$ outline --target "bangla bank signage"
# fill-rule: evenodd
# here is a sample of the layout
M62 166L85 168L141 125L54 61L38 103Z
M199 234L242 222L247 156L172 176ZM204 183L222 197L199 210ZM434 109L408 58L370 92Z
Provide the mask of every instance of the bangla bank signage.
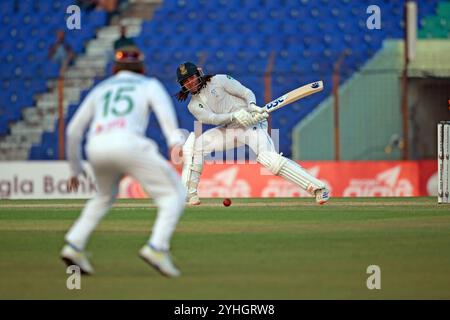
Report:
M428 161L363 161L359 162L305 161L300 163L310 174L325 182L330 188L332 197L391 197L414 196L437 196L437 165L435 160ZM95 179L89 165L85 162L86 177L80 177L81 184L77 193L68 193L67 188L67 181L70 175L68 163L64 161L30 161L26 162L0 162L0 199L63 199L90 198L96 193ZM279 177L273 175L260 165L256 163L248 164L208 164L204 167L199 188L199 197L310 197L308 193L297 186ZM120 181L118 197L123 198L144 198L148 197L136 180L131 177L126 177Z

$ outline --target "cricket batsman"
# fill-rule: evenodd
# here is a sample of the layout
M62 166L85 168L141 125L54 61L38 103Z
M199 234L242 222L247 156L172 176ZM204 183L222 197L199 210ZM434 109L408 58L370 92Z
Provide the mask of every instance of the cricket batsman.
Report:
M216 151L221 151L247 144L257 156L256 161L276 175L278 175L299 186L315 197L317 203L324 204L329 200L329 190L324 183L307 173L300 165L276 152L273 142L267 131L267 123L268 113L262 108L257 105L254 93L239 82L228 75L204 75L201 69L191 62L186 62L177 67L177 80L181 87L177 95L178 100L185 101L190 93L192 97L188 105L189 110L197 120L203 123L218 126L206 131L198 137L191 133L183 147L183 165L182 180L188 191L186 202L192 205L197 205L201 203L197 192L204 161L204 156Z
M91 234L113 204L118 191L118 183L124 175L129 175L136 179L150 196L155 200L158 210L151 237L139 252L140 257L162 274L169 277L179 276L180 272L173 263L169 254L170 240L184 208L186 194L186 190L176 172L159 152L155 142L145 136L151 110L155 113L168 144L176 155L181 148L185 139L178 127L172 101L165 88L157 79L144 77L144 56L137 48L122 48L116 52L112 76L95 86L82 103L68 126L66 134L68 142L67 156L70 164L71 176L68 187L69 191L76 190L79 184L78 176L84 173L81 160L81 142L84 130L89 127L86 149L88 160L93 169L98 188L98 192L85 206L80 216L65 236L66 245L62 248L61 257L67 265L77 265L83 274L92 274L94 270L85 254L85 248Z

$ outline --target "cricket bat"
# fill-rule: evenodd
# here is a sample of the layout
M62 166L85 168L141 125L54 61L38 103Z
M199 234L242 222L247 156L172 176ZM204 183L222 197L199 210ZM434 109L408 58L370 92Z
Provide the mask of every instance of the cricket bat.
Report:
M291 91L280 97L266 104L264 107L268 113L270 113L296 101L303 98L315 93L319 92L323 90L323 81L318 81L303 86Z

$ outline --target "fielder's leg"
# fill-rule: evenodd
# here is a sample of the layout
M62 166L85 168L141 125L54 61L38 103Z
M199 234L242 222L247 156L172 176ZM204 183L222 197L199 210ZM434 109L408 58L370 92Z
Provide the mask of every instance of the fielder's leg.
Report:
M137 147L130 158L134 159L129 164L128 173L139 181L141 185L155 201L158 207L157 217L153 227L153 231L146 245L142 247L139 253L140 257L162 274L169 277L176 277L180 275L180 272L172 262L169 252L170 248L170 241L180 217L184 209L186 191L175 171L158 152L156 148L146 147L144 142L141 150Z
M249 128L241 139L246 139L246 144L258 155L256 160L265 167L271 171L274 175L278 175L295 184L307 191L316 198L316 203L323 204L329 200L329 191L327 187L324 183L312 176L300 166L300 165L276 152L273 142L267 131L267 122L263 122Z
M66 244L61 253L61 257L67 265L78 265L82 273L87 274L92 274L94 270L88 260L85 253L85 248L90 236L100 221L108 211L115 199L117 192L118 183L120 179L120 175L106 168L93 166L94 172L98 190L97 194L90 200L86 204L80 216L68 232L65 237Z

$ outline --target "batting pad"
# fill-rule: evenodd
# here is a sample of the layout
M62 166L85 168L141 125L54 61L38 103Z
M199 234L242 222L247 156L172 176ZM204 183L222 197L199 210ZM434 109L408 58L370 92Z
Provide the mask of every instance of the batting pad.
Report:
M182 181L183 185L187 188L188 192L188 197L193 194L196 194L203 166L203 160L200 164L194 163L194 147L196 138L194 133L191 133L183 146L183 158Z
M187 139L182 149L183 151L183 163L182 178L182 182L185 187L188 187L188 184L190 180L191 171L191 167L193 163L193 156L195 140L195 134L192 132Z
M273 152L262 152L257 156L257 161L272 172L273 174L278 175L295 184L312 194L318 189L321 189L326 187L324 183L312 176L307 172L299 165L288 158L284 157L280 154Z

